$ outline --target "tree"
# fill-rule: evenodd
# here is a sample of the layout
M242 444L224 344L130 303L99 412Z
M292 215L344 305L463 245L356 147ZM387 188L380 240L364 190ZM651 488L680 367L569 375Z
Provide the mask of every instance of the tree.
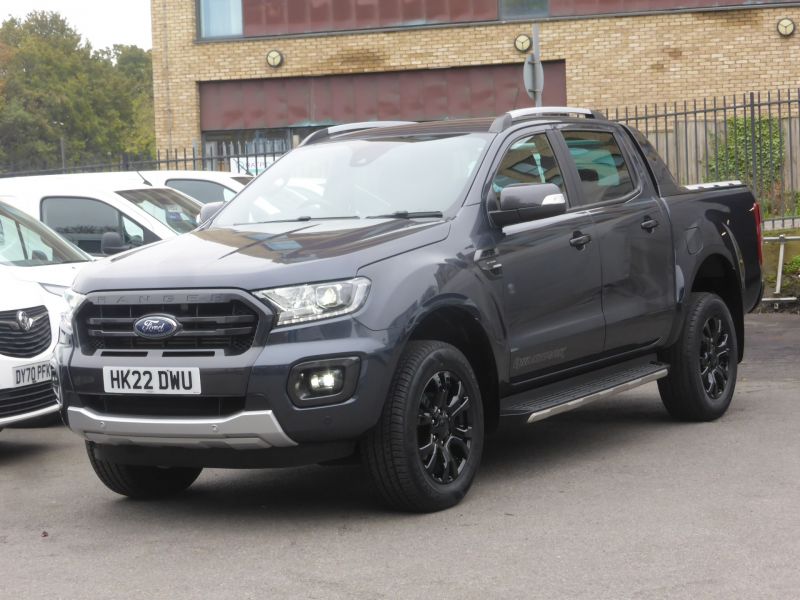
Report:
M96 51L57 13L32 12L22 21L11 17L0 25L0 160L21 170L59 167L61 163L62 138L69 163L117 160L121 152L147 152L153 149L152 72L150 53L133 46L116 46L111 49Z

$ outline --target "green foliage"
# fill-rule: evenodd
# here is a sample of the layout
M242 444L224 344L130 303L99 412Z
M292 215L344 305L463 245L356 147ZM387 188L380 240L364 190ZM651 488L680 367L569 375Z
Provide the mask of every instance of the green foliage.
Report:
M152 100L152 67L150 53L133 46L115 46L111 49L96 51L57 13L31 12L24 21L10 18L0 25L0 163L13 165L18 169L49 168L61 166L61 138L68 164L97 160L117 160L122 152L151 152L154 146Z
M726 125L727 133L716 140L716 154L709 161L710 180L726 180L737 179L746 182L759 197L770 197L780 185L785 150L780 131L781 124L778 118L756 118L754 121L747 117L728 119ZM754 152L755 153L756 171L754 178L753 169Z
M783 271L784 275L800 275L800 255L796 255L790 260L784 264Z

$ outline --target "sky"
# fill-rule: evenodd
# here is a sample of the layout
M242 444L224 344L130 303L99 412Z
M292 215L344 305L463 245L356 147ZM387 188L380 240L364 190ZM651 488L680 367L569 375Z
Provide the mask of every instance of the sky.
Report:
M0 0L0 21L4 21L10 16L24 18L27 13L38 10L59 12L95 49L110 47L115 44L135 45L145 49L151 49L150 0Z

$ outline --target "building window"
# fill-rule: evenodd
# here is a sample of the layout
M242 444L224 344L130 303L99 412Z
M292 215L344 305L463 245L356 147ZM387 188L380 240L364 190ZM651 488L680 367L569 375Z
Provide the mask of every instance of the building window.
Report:
M241 37L243 33L242 0L199 0L200 38L211 38Z
M549 4L548 0L499 0L499 14L501 19L509 19L539 17L544 17L549 15Z

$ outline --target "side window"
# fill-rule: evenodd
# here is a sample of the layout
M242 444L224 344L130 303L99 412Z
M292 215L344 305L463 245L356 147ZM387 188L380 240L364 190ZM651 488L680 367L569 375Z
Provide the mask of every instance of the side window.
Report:
M136 223L124 216L122 217L124 234L123 239L125 243L135 247L141 246L144 241L144 229Z
M179 191L204 203L223 202L231 199L236 193L219 183L207 181L191 179L171 179L166 181L166 185Z
M87 198L61 197L47 197L42 202L42 218L43 222L85 251L94 254L101 254L101 239L104 232L117 232L121 234L120 227L120 213L114 208L103 202Z
M636 187L619 145L611 133L594 131L562 131L571 156L575 163L581 183L581 204L585 205L621 199L633 192Z
M560 188L562 193L566 196L563 176L556 160L555 155L546 135L542 133L515 142L506 153L493 180L493 189L498 195L504 187L514 184L525 184L548 183L556 185Z
M51 264L53 261L53 248L47 245L37 233L24 226L20 226L20 231L25 248L30 258L35 261L41 261L42 263Z

